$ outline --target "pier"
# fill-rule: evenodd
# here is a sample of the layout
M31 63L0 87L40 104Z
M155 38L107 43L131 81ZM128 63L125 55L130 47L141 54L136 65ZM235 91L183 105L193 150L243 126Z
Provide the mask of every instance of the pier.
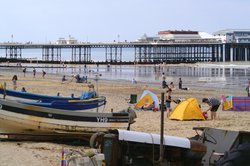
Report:
M102 48L105 50L103 54L106 63L123 63L123 51L127 49L134 49L134 62L139 63L160 63L164 62L169 63L194 62L204 62L208 61L215 62L222 62L245 61L250 61L250 43L222 43L218 42L204 43L158 43L126 42L116 42L112 43L92 43L70 44L33 44L5 43L0 44L0 49L5 49L5 54L0 56L5 59L18 61L26 58L23 57L23 50L28 49L37 49L41 50L41 61L46 62L62 62L62 51L65 49L71 49L71 58L70 62L75 63L93 63L92 56L91 52L96 49Z

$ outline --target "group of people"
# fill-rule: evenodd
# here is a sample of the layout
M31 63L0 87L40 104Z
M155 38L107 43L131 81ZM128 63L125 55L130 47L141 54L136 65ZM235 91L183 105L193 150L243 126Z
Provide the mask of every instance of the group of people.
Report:
M166 89L165 106L166 110L166 114L167 118L169 118L171 114L172 109L171 106L171 102L174 102L178 104L178 102L177 101L172 99L172 92L175 87L174 86L173 82L172 82L168 85L166 82L166 78L165 73L162 73L162 88L165 89ZM210 98L204 98L203 97L202 102L207 104L209 107L208 109L203 112L204 117L210 110L211 114L211 120L215 120L216 118L216 113L218 109L221 104L221 101L218 99L212 97ZM179 78L179 84L178 82L179 87L177 87L181 90L187 90L190 88L183 88L182 84L182 80L183 79Z
M35 79L36 75L36 69L34 67L32 73L33 71L33 76ZM23 70L24 78L26 75L27 69L26 66ZM42 78L45 78L46 73L43 69L42 72Z
M17 82L18 78L17 75L15 75L12 77L13 89L16 90L17 88ZM24 78L26 75L27 69L26 66L23 70ZM36 75L36 70L37 69L33 68L33 76L35 79ZM46 73L43 69L42 72L42 78L45 78ZM22 91L25 91L26 92L25 88L23 86Z
M168 88L166 89L171 88L173 90L175 87L173 82L172 82L168 85L166 81L166 77L164 71L162 74L162 87L163 89ZM189 90L189 88L183 87L183 85L182 78L179 78L178 86L179 84L178 88L181 90Z

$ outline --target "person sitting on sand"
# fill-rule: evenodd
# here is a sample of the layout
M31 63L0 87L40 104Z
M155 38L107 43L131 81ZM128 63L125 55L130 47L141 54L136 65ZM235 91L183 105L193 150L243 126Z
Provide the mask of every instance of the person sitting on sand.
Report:
M179 78L179 89L182 90L189 90L189 88L183 88L182 85L182 80L183 79Z
M154 101L151 103L145 103L142 107L143 110L151 110L155 108L155 102Z
M66 81L67 81L66 76L64 74L62 78L62 83Z
M21 92L27 92L25 88L26 87L22 87Z
M135 78L132 79L132 84L137 84L137 80L136 82Z
M172 82L167 86L173 90L174 89L175 89L174 83Z

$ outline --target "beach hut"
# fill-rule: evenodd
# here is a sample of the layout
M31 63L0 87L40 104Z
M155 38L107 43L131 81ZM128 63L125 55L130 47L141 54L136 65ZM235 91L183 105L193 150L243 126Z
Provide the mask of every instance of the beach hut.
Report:
M146 104L152 103L153 101L155 102L155 106L158 110L159 108L159 100L157 96L157 95L152 92L148 90L144 90L144 91L141 96L139 100L136 104L135 106L136 108L140 108Z
M205 120L198 102L196 98L188 98L177 105L173 111L170 117L171 120Z

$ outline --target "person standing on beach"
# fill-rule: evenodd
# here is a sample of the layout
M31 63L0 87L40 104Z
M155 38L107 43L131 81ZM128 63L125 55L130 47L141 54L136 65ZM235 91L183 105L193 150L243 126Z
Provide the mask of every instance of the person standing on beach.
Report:
M26 66L23 70L24 76L25 78L26 72Z
M168 87L166 80L166 77L164 71L162 74L162 88L164 89Z
M17 88L17 79L18 81L17 75L14 75L12 79L13 85L13 89L16 90Z
M43 69L42 72L42 77L45 78L46 73Z
M202 102L208 104L209 106L209 108L205 111L203 112L208 113L206 112L211 111L211 120L216 120L216 113L221 103L219 99L213 98L204 98L203 97Z
M179 78L179 89L182 89L182 80L183 79Z
M37 69L33 68L33 75L34 79L36 75L36 70Z
M247 92L249 98L250 96L250 78L248 81L248 87L247 85L246 90Z
M172 90L170 87L167 91L165 103L166 110L166 114L167 118L169 118L172 110L171 107L171 100L172 102L171 96Z

